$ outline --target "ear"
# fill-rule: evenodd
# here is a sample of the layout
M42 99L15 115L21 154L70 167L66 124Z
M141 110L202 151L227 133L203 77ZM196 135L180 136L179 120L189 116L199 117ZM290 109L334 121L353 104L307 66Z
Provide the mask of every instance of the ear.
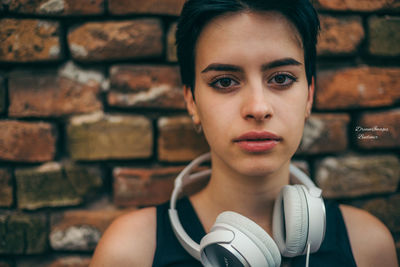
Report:
M191 88L186 85L184 85L184 98L186 103L186 107L188 111L188 112L192 117L194 123L196 124L200 124L200 118L199 118L196 104L194 100L194 97L192 93Z
M308 118L310 116L313 103L315 87L315 80L313 76L312 79L311 83L308 88L308 94L306 106L306 118Z

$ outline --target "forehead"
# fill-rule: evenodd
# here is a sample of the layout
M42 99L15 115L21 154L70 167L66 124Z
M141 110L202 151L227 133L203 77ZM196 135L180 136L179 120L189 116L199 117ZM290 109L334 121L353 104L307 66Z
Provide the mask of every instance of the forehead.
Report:
M241 60L250 60L254 59L265 61L273 60L277 58L292 57L304 63L304 53L301 38L295 26L284 16L277 12L269 11L263 12L251 12L229 13L216 17L207 24L199 36L196 46L196 65L203 63L204 61L215 60L232 61L245 62Z

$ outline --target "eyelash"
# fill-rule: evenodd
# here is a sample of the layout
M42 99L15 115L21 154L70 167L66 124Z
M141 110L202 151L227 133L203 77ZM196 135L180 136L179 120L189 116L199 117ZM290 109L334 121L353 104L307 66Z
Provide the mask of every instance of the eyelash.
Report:
M233 78L226 76L221 76L223 77L218 77L212 80L209 84L212 88L219 90L232 91L237 85L241 84L238 82ZM275 79L279 76L283 76L285 80L289 79L289 81L283 84L274 82L274 86L276 87L280 87L277 89L284 89L290 87L293 83L297 81L296 77L287 73L277 73L273 75L273 77L268 80L268 83ZM230 80L231 83L235 81L236 85L225 87L217 84L223 80L225 79Z

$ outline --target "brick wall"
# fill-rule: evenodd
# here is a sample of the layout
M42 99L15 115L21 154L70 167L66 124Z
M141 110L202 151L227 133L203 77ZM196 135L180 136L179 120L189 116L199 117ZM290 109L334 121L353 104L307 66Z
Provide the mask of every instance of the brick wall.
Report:
M185 110L176 60L173 35L178 15L184 0L89 0L0 0L0 266L87 266L96 243L112 219L128 210L168 200L174 177L190 159L208 149L202 136L195 133ZM400 163L400 3L394 0L319 0L315 4L320 13L323 31L319 43L318 86L313 114L306 126L303 140L295 160L306 167L327 198L333 198L368 210L380 218L391 230L400 249Z

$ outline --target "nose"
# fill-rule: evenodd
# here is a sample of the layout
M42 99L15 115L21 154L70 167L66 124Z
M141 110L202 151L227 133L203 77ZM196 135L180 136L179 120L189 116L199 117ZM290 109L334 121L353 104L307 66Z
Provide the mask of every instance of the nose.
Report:
M249 86L247 89L249 90L244 90L244 94L241 111L242 115L245 120L252 120L260 122L266 119L269 119L273 114L272 101L268 96L265 88L261 85L259 86Z

